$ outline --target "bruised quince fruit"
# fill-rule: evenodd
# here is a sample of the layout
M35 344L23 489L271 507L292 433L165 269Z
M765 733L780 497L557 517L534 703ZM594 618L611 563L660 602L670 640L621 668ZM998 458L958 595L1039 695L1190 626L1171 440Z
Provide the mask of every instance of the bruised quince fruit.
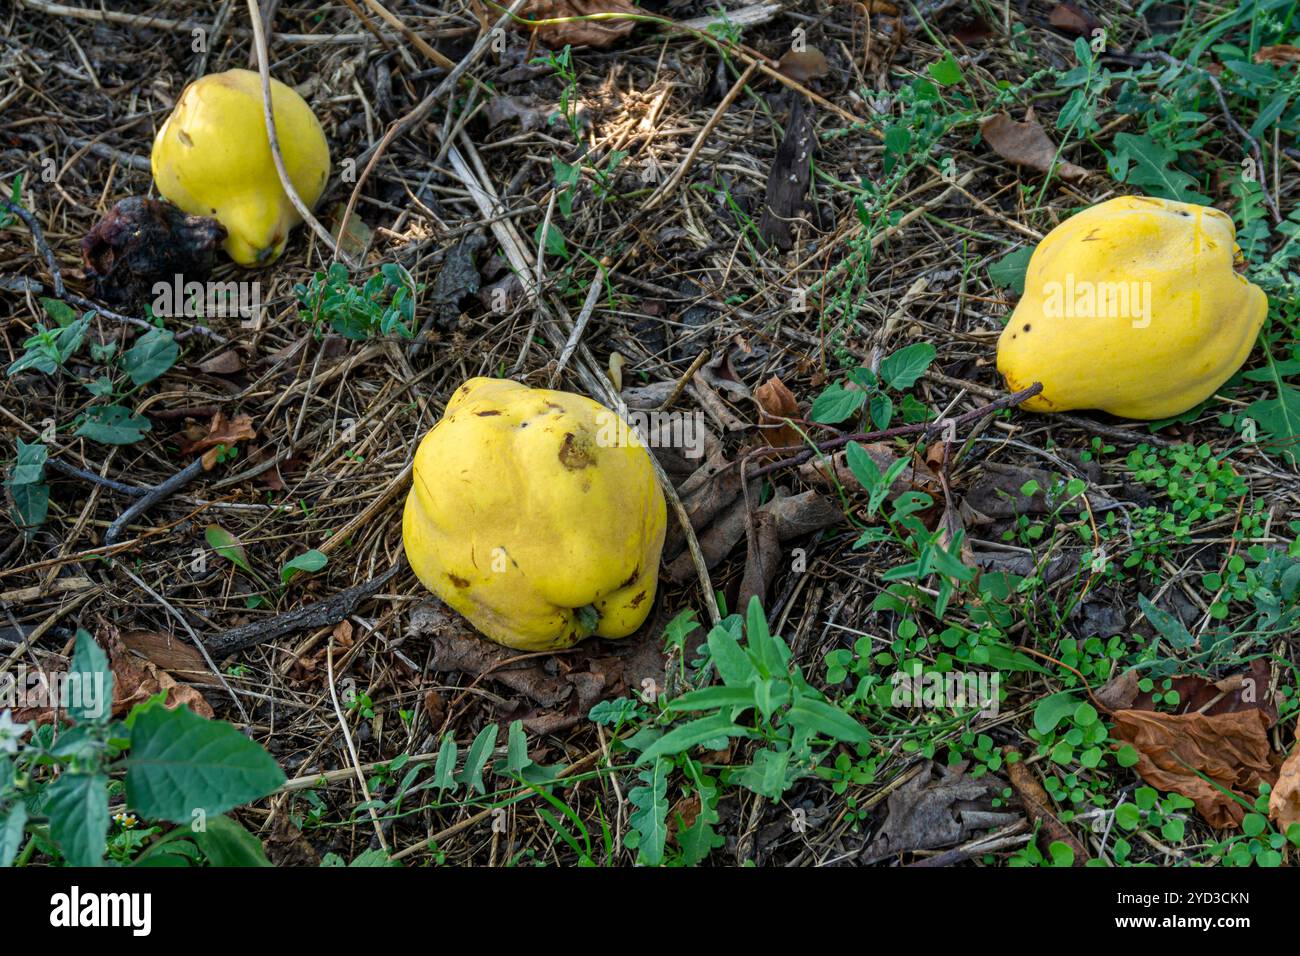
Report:
M666 520L666 504L645 445L618 415L584 396L528 387L513 381L481 377L468 380L456 390L439 422L425 435L415 455L412 486L404 510L403 537L407 558L422 583L496 643L524 650L563 649L592 634L614 639L632 634L644 621L653 603Z
M151 158L152 172L160 194L189 214L215 217L229 232L222 248L240 265L255 266L272 263L284 250L290 229L302 221L280 183L266 131L260 74L240 68L204 76L188 85L155 138ZM330 156L325 134L309 106L296 91L273 78L270 82L277 137L285 167L298 195L309 208L320 198L329 176Z
M1229 216L1212 208L1149 197L1133 196L1111 199L1075 215L1052 230L1033 251L1025 278L1025 292L998 341L997 366L1013 392L1041 381L1043 391L1023 404L1024 409L1047 412L1095 408L1131 419L1157 419L1181 414L1210 396L1246 361L1267 313L1267 296L1235 271L1235 228Z

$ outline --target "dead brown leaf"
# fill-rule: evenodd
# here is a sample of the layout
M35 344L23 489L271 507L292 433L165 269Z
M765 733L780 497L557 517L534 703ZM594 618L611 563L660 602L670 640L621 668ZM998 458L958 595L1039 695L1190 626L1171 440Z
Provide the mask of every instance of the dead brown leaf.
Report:
M192 644L167 634L151 631L133 630L122 633L122 641L129 650L153 663L159 668L183 680L203 680L211 677L211 672L204 657Z
M107 631L106 647L113 676L113 716L122 717L135 706L161 693L166 693L165 705L169 708L186 705L195 713L210 719L214 716L213 710L201 693L195 688L178 682L173 676L150 660L134 657L115 628Z
M196 440L185 434L180 436L179 443L182 452L186 454L203 453L203 468L208 471L216 464L218 451L217 445L232 449L238 442L256 438L256 432L253 427L251 417L245 414L238 415L228 420L223 412L218 411L210 423L206 434Z
M977 779L965 775L964 766L946 767L931 762L887 797L887 817L874 841L863 852L862 863L874 862L899 853L952 846L972 833L998 823L994 818L1005 818L1000 822L1012 822L1016 815L991 813L992 801L1003 786L997 778L989 775Z
M799 419L800 415L798 404L794 395L778 376L773 376L755 390L754 397L760 409L760 423L766 425L775 425L783 419ZM782 423L776 428L767 427L760 430L764 439L770 446L779 447L799 444L801 440L799 433L789 424Z
M1300 746L1296 746L1281 766L1277 780L1272 789L1269 802L1269 817L1284 835L1292 824L1300 823ZM1296 737L1300 740L1300 722L1297 722Z
M1091 37L1094 30L1101 28L1102 24L1098 18L1088 10L1077 4L1070 2L1062 2L1053 9L1049 16L1049 24L1053 27L1076 36Z
M1251 710L1262 711L1270 727L1278 720L1278 714L1274 700L1268 692L1270 677L1268 661L1255 658L1246 670L1215 681L1196 675L1183 675L1170 678L1170 686L1165 688L1162 680L1158 689L1162 695L1170 691L1177 692L1180 706L1173 712L1181 714L1200 712L1207 716ZM1115 676L1097 692L1096 697L1113 710L1129 709L1154 710L1154 691L1143 692L1137 685L1143 674L1137 669L1130 669Z
M467 622L440 602L432 600L418 606L411 614L408 633L432 639L431 672L457 671L498 685L511 692L497 707L505 720L519 719L532 734L549 734L567 729L584 720L593 705L604 699L656 691L663 682L665 662L661 644L663 614L657 614L638 634L612 645L594 640L585 641L564 652L552 655L532 654L496 645L477 634Z
M197 369L205 374L218 375L231 375L243 370L242 358L235 349L227 349L210 358L205 360L197 365Z
M554 49L560 49L567 45L579 47L609 48L632 32L636 25L636 20L611 18L599 20L573 20L566 22L545 24L535 27L519 24L520 28L533 31L541 43ZM546 20L609 14L642 15L642 11L627 0L529 0L520 11L520 15L529 20Z
M1135 769L1145 782L1160 790L1177 792L1193 800L1202 816L1215 828L1238 827L1244 817L1244 808L1231 793L1250 803L1257 797L1260 784L1275 779L1267 733L1269 721L1263 710L1255 709L1210 715L1200 713L1170 714L1128 709L1114 712L1114 738L1132 744L1140 756Z
M1256 53L1254 58L1256 63L1269 63L1277 65L1295 63L1300 62L1300 47L1289 45L1274 45L1261 47Z
M1068 162L1057 162L1057 148L1043 128L1031 117L1025 122L1016 122L1008 113L1002 112L989 117L981 126L981 133L988 144L999 156L1012 163L1046 174L1054 169L1061 178L1075 181L1085 179L1089 174L1087 170Z
M829 64L825 56L816 47L807 47L802 51L789 50L781 57L777 67L778 72L800 84L806 85L812 81L826 76L829 72Z
M1084 866L1090 855L1084 846L1055 815L1052 803L1046 791L1038 781L1030 767L1020 758L1020 754L1013 746L1003 747L1003 752L1009 758L1014 755L1016 759L1007 759L1004 765L1007 776L1030 820L1039 823L1042 833L1051 840L1065 842L1074 852L1074 866Z
M749 605L751 598L757 597L762 605L766 605L767 590L779 569L782 554L774 515L768 511L755 511L751 525L747 530L747 552L745 566L736 605L743 612Z

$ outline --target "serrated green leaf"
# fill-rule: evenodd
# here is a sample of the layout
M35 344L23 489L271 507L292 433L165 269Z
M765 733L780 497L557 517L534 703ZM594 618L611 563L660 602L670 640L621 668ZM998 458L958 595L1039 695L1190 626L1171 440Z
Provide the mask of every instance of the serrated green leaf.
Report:
M890 388L900 391L911 388L930 366L937 353L934 345L927 342L918 342L907 346L887 356L880 361L879 372L880 377Z
M45 811L49 818L50 834L69 864L78 867L91 867L102 865L109 822L107 776L97 773L81 773L65 772L48 787Z
M155 706L138 713L131 729L131 749L127 759L126 792L129 805L142 816L187 825L200 818L211 819L229 810L272 793L285 782L285 775L267 751L226 722L203 719L184 706L173 709Z
M1121 181L1163 198L1192 203L1206 203L1206 198L1195 191L1196 181L1192 176L1173 166L1178 154L1149 135L1143 134L1118 133L1114 138L1115 154L1108 154L1113 173L1122 171Z
M665 760L656 760L654 764L639 773L638 777L644 784L633 788L629 793L629 799L634 808L629 815L629 823L639 838L637 842L638 862L655 867L662 862L667 836L667 775L672 762Z
M679 815L676 841L682 852L682 863L687 866L695 866L704 861L712 850L725 845L725 838L714 829L721 818L717 810L718 790L707 777L700 775L697 779L696 795L699 802L699 810L691 824L684 827Z

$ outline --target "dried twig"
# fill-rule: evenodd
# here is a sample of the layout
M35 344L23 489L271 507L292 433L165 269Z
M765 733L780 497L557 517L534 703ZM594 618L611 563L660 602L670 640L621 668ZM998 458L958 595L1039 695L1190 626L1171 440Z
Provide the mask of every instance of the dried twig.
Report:
M54 294L58 298L64 298L65 292L61 272L54 254L46 242L43 232L34 215L21 205L0 197L0 207L17 216L27 225L38 251L46 261L51 276Z
M348 617L363 601L376 593L405 566L405 561L400 561L374 579L340 592L323 601L292 610L269 620L261 620L226 631L207 639L205 643L215 659L221 659L250 646L271 642L287 634L305 629L331 626Z
M147 511L159 502L177 492L204 471L202 455L183 469L155 487L124 511L110 526L104 537L104 546L112 546L120 539L130 522Z

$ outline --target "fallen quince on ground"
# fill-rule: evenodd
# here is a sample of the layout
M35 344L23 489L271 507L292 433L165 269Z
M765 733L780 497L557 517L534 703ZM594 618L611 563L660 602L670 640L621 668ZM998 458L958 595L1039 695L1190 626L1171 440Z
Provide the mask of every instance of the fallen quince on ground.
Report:
M1246 361L1269 308L1264 292L1234 271L1235 229L1230 217L1216 209L1150 197L1132 196L1109 200L1075 215L1052 230L1034 250L1026 274L1024 294L998 340L997 365L1012 392L1041 381L1044 390L1022 404L1025 409L1046 412L1096 408L1125 418L1154 419L1182 414L1211 395Z
M257 72L234 69L202 77L188 85L155 138L151 159L154 178L161 195L189 214L215 217L229 233L222 246L234 261L245 266L268 265L284 251L290 229L302 221L280 182L266 130L261 79ZM270 82L277 138L288 176L301 200L311 208L324 190L330 171L329 148L322 128L306 102L291 88L273 78Z
M653 603L666 523L666 504L645 445L618 415L584 396L534 388L506 380L474 377L459 387L417 450L402 528L406 555L421 582L495 642L522 650L564 649L591 634L617 639L632 634L645 620Z

